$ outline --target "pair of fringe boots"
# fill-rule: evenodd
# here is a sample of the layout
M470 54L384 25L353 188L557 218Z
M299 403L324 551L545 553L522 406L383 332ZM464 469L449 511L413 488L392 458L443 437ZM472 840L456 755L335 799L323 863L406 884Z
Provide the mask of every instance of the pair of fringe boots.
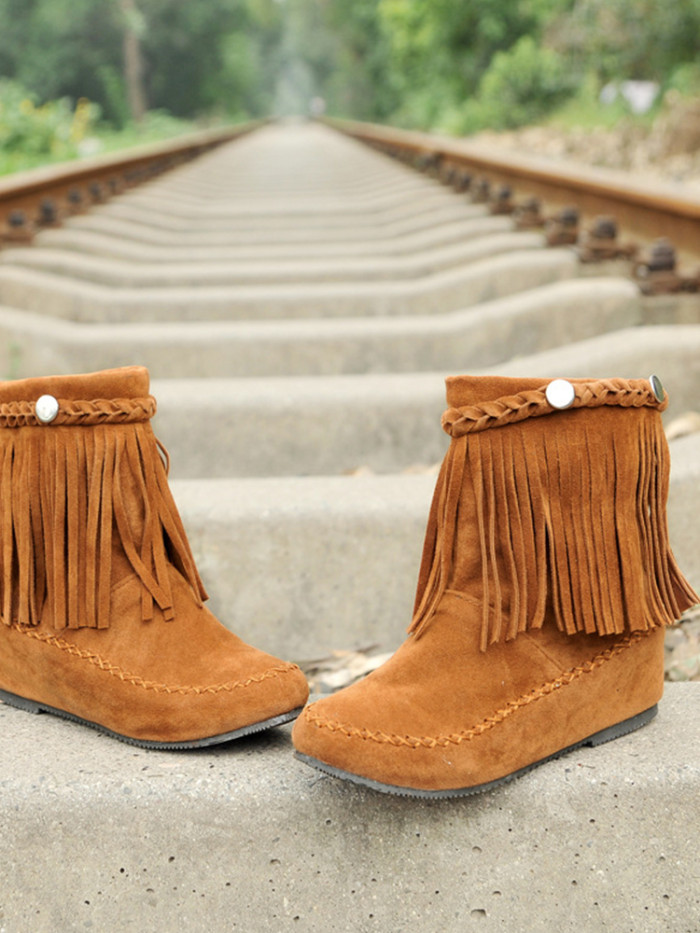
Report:
M167 468L148 421L156 410L145 368L132 367L85 375L48 377L0 384L0 699L31 712L54 712L149 749L187 748L218 743L298 718L292 734L299 758L319 769L382 790L425 796L451 796L485 788L575 746L604 742L644 724L654 715L663 687L663 631L698 599L676 566L667 538L668 453L659 415L667 403L658 380L554 380L457 377L448 380L448 405L442 424L452 440L439 476L430 515L410 636L390 660L365 680L305 708L309 690L300 669L244 644L206 609L204 592L167 480Z

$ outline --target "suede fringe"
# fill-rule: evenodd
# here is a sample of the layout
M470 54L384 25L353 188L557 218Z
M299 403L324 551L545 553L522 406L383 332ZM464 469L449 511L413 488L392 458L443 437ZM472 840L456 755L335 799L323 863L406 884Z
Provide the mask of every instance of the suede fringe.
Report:
M155 603L169 621L175 615L167 565L172 562L189 582L199 603L206 598L167 479L150 425L142 420L129 424L98 423L91 426L19 426L0 431L0 610L3 623L34 625L43 622L57 628L109 627L113 547L117 541L143 586L142 617L145 622L153 617Z
M429 519L413 620L409 629L417 638L424 632L450 582L457 534L479 543L483 611L480 640L482 651L494 643L512 640L521 632L542 627L548 606L561 632L607 635L644 631L672 623L699 599L679 570L669 546L666 513L669 479L668 451L660 418L649 411L641 416L620 411L621 418L641 418L633 431L623 424L602 442L595 421L572 413L560 414L558 429L542 433L543 443L534 445L521 424L454 436L439 476ZM476 513L475 527L458 531L461 498L472 496Z

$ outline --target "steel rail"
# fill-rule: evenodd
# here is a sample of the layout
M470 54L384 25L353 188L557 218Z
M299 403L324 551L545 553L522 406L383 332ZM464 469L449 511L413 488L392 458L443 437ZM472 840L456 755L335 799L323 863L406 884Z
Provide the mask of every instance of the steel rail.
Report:
M465 140L365 123L328 118L325 122L341 132L397 156L408 157L415 163L426 165L443 174L452 168L478 174L496 184L509 185L517 195L536 197L553 208L574 204L587 221L601 214L616 216L621 231L647 242L667 236L679 251L697 259L700 255L700 198L674 185L661 183L647 184L632 181L619 171L562 165L540 158L496 151L490 146Z
M134 147L101 156L60 163L0 177L0 236L7 238L29 238L37 228L58 223L64 216L80 212L89 206L194 158L215 147L244 135L259 127L265 121L252 121L245 124L187 134L167 141Z

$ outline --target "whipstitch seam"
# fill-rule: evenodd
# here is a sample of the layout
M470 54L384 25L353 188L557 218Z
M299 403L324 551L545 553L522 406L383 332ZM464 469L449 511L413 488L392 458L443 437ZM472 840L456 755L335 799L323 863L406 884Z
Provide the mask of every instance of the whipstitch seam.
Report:
M508 718L520 709L538 700L550 695L557 690L575 681L585 674L590 673L612 658L640 641L647 634L635 633L622 642L602 652L590 660L564 673L557 679L546 683L530 693L521 696L468 730L455 734L432 737L404 736L357 728L335 721L321 719L313 714L313 706L307 707L306 714L307 719L318 728L326 728L332 732L341 732L350 738L355 737L383 744L391 744L398 747L423 748L445 747L449 745L459 745L488 731Z
M11 627L22 634L63 651L81 660L86 661L104 672L116 677L126 683L159 693L190 695L214 694L221 692L230 692L238 688L245 688L296 669L296 665L291 664L270 668L260 675L252 676L242 681L233 681L220 684L180 686L148 681L139 676L128 672L95 654L54 636L28 630L14 623Z

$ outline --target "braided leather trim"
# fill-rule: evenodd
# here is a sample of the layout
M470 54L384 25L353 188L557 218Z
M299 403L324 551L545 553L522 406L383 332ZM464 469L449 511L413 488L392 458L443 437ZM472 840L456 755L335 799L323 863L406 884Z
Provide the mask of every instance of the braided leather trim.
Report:
M546 397L547 383L537 389L463 408L450 408L442 415L442 428L454 438L517 422L533 417L555 413L560 410L551 406ZM604 406L639 407L653 407L660 411L667 407L667 398L662 402L658 401L647 379L630 380L615 378L579 383L573 382L575 398L571 408L592 408Z
M153 396L142 398L108 399L86 400L58 399L59 411L55 419L47 426L35 416L35 401L20 401L0 404L0 427L13 428L28 426L50 427L57 425L80 426L90 426L101 424L134 423L147 421L156 413L156 401Z

